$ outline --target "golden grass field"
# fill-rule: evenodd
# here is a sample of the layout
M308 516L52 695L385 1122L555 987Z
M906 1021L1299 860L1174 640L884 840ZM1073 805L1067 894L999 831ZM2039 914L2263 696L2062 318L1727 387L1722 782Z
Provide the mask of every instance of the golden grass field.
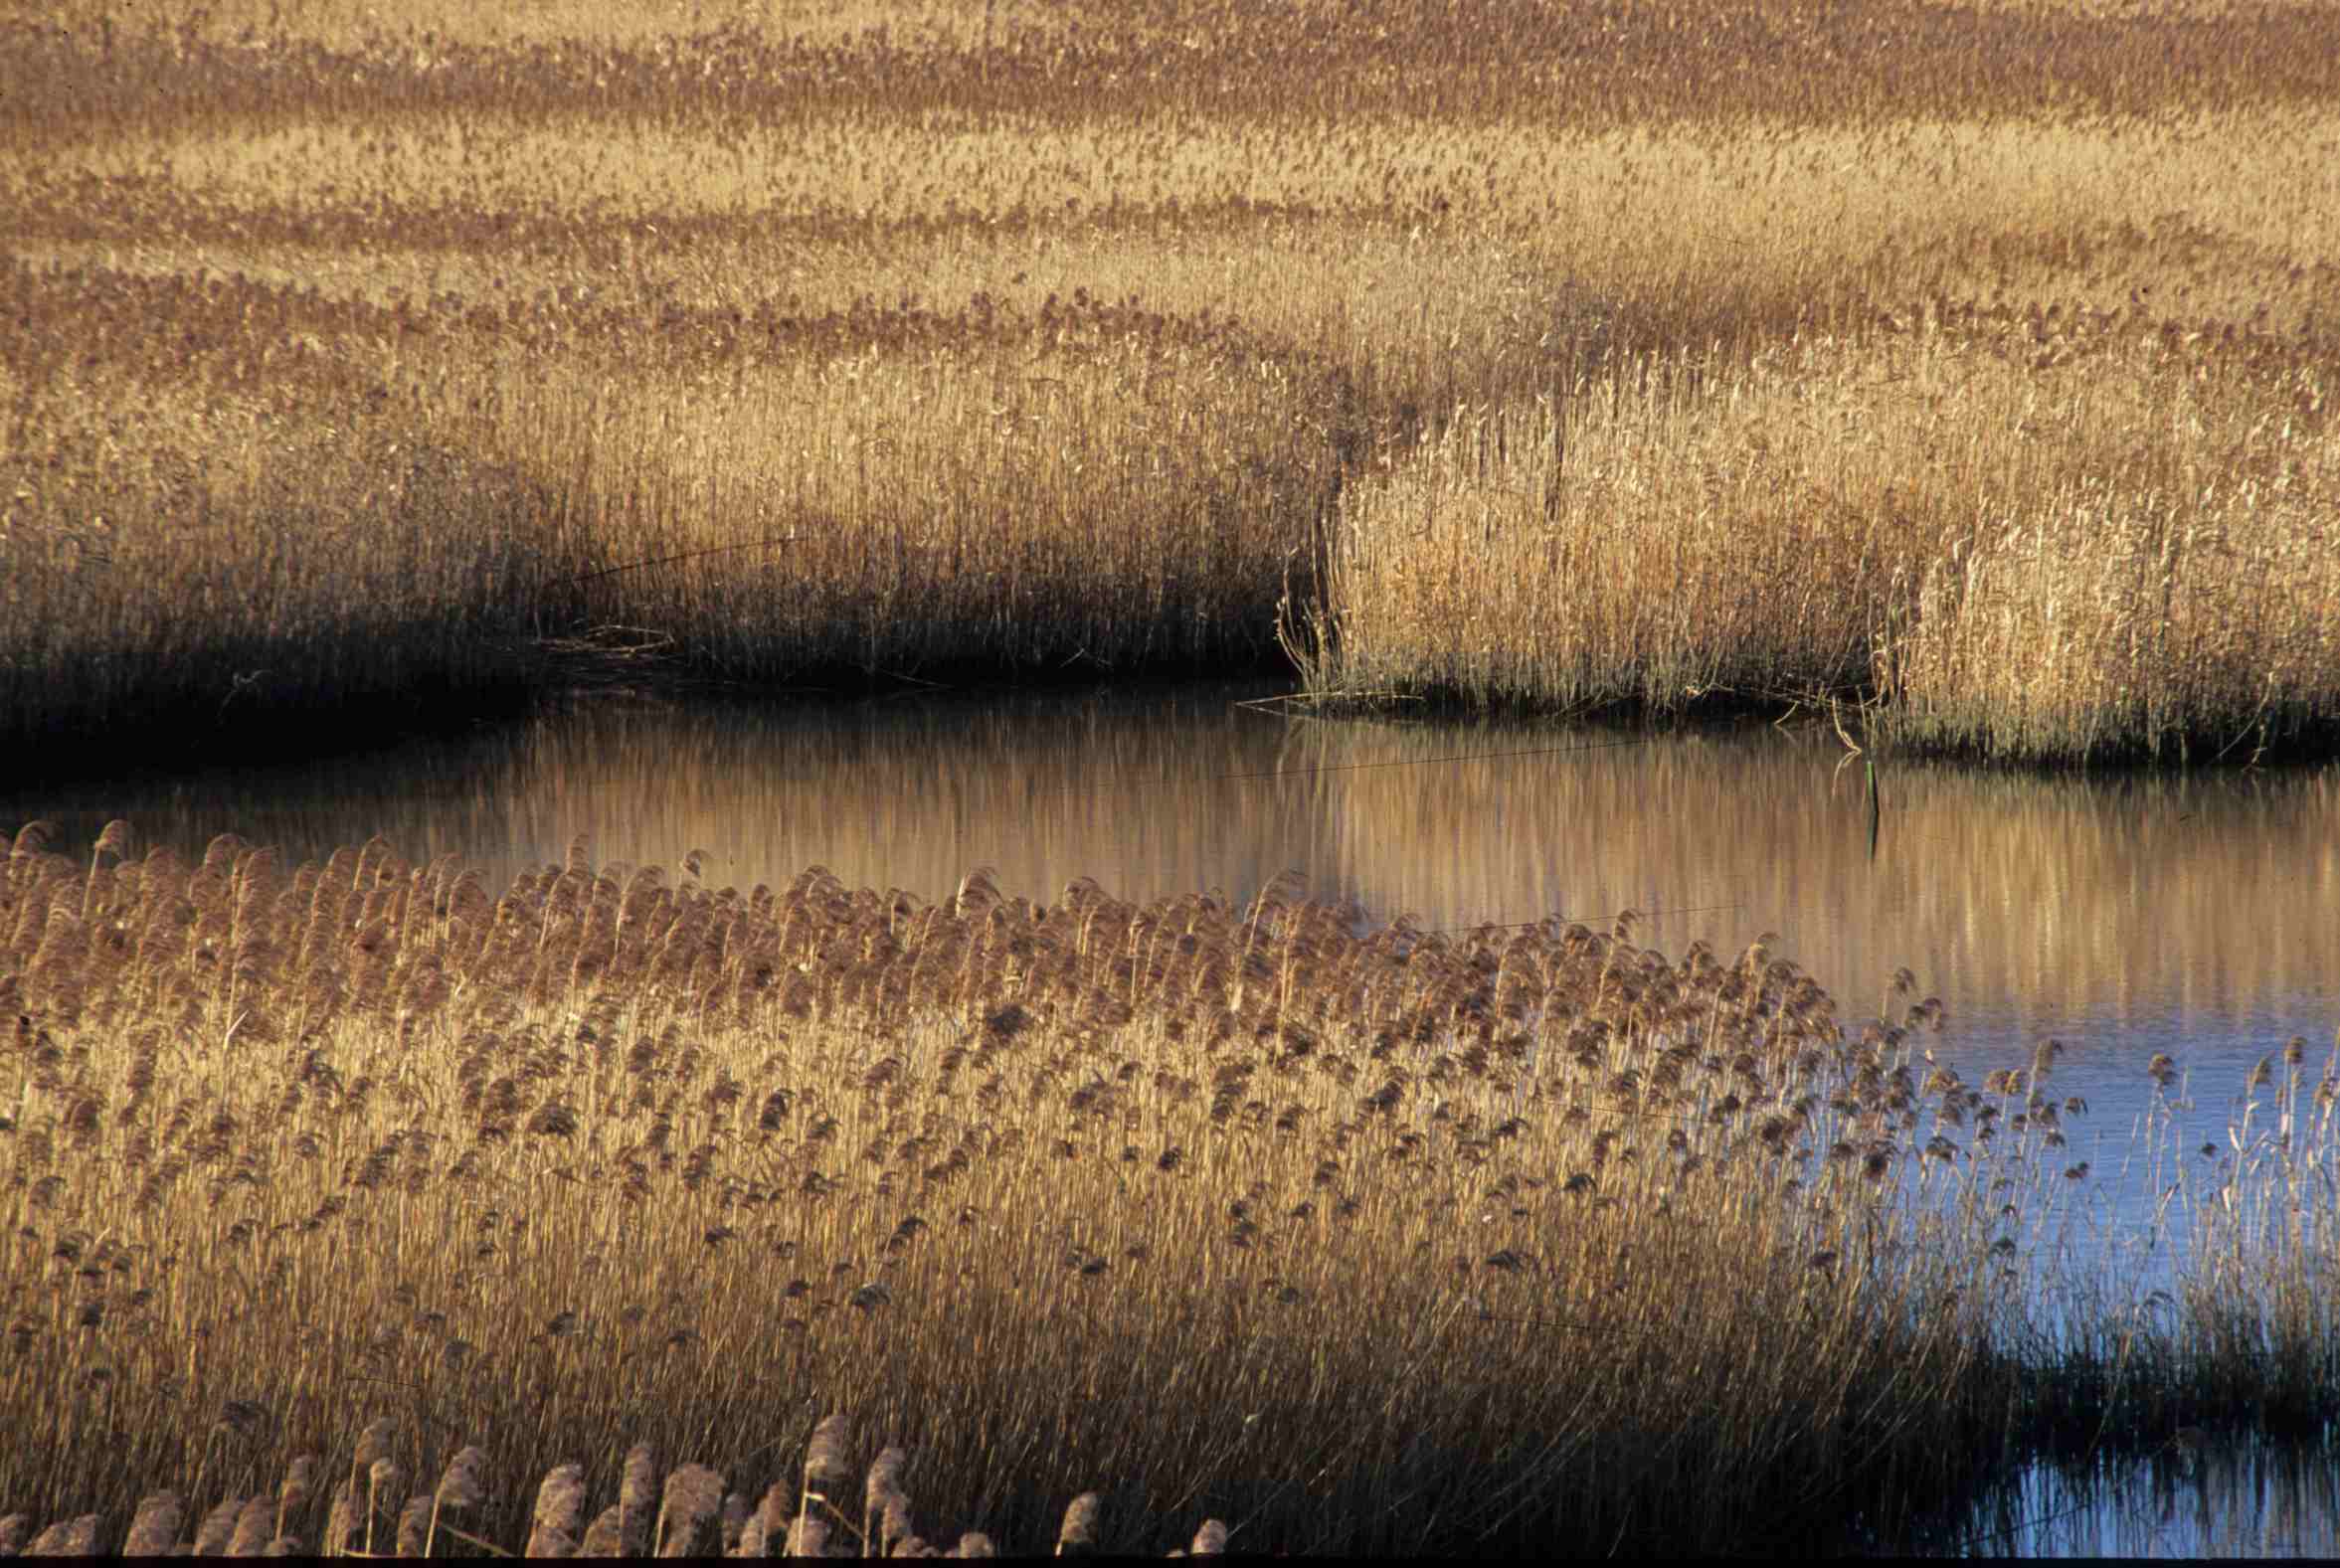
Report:
M2339 75L2319 5L2124 6L1397 4L913 5L476 8L394 4L10 7L0 15L0 380L7 613L0 632L0 734L95 761L128 744L240 746L501 704L586 670L652 669L769 685L1297 666L1325 696L1424 695L1527 708L1839 705L1875 741L2028 761L2251 757L2330 746L2340 648L2333 383Z
M1071 1507L1102 1546L1160 1551L1220 1529L1240 1549L1748 1548L1861 1517L1890 1540L2038 1442L2153 1446L2185 1422L2311 1428L2330 1407L2340 1245L2334 1070L2296 1041L2252 1075L2223 1158L2161 1170L2150 1128L2138 1147L2192 1260L2155 1305L2126 1302L2084 1224L2093 1173L2066 1139L2085 1108L2054 1089L2056 1047L1974 1084L1928 1059L1941 1008L1890 976L1864 1022L1768 949L1663 957L1620 922L1430 934L1268 890L1248 908L1191 896L1138 908L1080 881L1047 907L1001 898L980 872L939 903L807 872L786 889L710 889L696 873L568 860L493 889L453 862L410 866L379 840L300 867L227 834L192 864L113 824L88 860L49 853L40 823L15 834L0 882L6 1080L0 1535L328 1547L663 1539L875 1547L907 1537L1044 1545ZM2148 1069L2176 1103L2190 1092L2160 1057Z

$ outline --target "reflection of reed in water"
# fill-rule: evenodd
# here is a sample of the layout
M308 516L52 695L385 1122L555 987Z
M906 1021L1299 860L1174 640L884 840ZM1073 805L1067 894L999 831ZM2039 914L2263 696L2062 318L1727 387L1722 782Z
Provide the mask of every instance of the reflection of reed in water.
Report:
M1315 892L1337 895L1333 836L1307 792L1280 783L1228 777L1275 769L1283 724L1231 706L1228 687L1075 699L906 700L890 704L786 712L753 709L596 714L540 736L510 763L515 868L556 856L575 831L591 830L597 852L634 861L674 860L689 845L716 847L723 879L775 881L819 862L853 885L900 885L929 898L947 895L972 867L986 866L1005 893L1046 900L1076 877L1091 877L1121 897L1152 898L1218 889L1231 899L1247 899L1285 869L1297 869Z
M2019 1020L2098 1011L2129 1019L2165 1008L2231 1018L2256 1007L2333 993L2328 911L2340 905L2340 769L2205 779L2047 780L1914 767L1893 767L1880 853L1870 860L1863 776L1831 742L1783 743L1772 730L1679 736L1569 753L1354 769L1350 764L1615 742L1613 734L1493 725L1463 731L1352 723L1302 726L1286 766L1320 768L1305 783L1339 836L1339 878L1440 927L1635 909L1658 921L1657 942L1734 944L1769 926L1840 994L1859 996L1903 962L1936 986L2007 999Z
M2340 1556L2340 1479L2327 1448L2270 1441L2250 1433L2213 1432L2189 1424L2141 1457L2105 1459L2097 1464L2027 1467L1994 1509L1977 1508L1974 1518L2009 1520L1994 1530L1967 1532L1960 1549L2018 1558L2103 1558L2117 1560L2256 1557L2280 1543L2282 1554L2320 1561Z
M715 882L775 882L819 862L851 882L942 896L973 866L990 865L1003 891L1044 899L1080 875L1139 899L1218 888L1240 901L1290 867L1321 897L1354 896L1381 919L1409 912L1430 929L1639 911L1646 941L1677 950L1698 939L1730 951L1769 928L1837 993L1867 1005L1882 977L1906 963L1967 1022L1987 1002L2001 1027L2055 1033L2076 1016L2239 1020L2281 1007L2311 1015L2271 1026L2277 1039L2336 1009L2325 917L2340 896L2340 774L2330 769L2192 780L2050 781L1894 766L1878 857L1870 859L1861 774L1827 738L1805 743L1765 728L1657 737L1508 724L1464 728L1290 719L1233 707L1224 688L1115 697L909 701L818 709L593 707L451 755L417 747L395 763L320 769L306 781L245 776L109 792L104 806L189 853L230 820L304 857L379 831L422 854L458 853L500 879L558 857L578 831L610 858L671 865L704 846ZM103 815L66 827L87 845ZM55 814L52 801L23 801L26 816Z

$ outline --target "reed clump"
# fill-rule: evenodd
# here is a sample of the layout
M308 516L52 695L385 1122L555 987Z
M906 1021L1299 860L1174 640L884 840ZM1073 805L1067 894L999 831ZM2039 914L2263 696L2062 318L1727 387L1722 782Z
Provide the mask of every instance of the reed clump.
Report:
M908 1458L900 1448L887 1447L871 1462L866 1481L867 1512L852 1509L846 1424L832 1415L813 1429L800 1485L778 1477L759 1497L726 1488L723 1475L688 1462L667 1473L661 1488L655 1451L636 1443L626 1456L619 1499L584 1523L589 1506L582 1464L568 1463L550 1469L537 1486L523 1555L532 1558L632 1556L880 1558L898 1556L990 1558L1000 1554L990 1535L970 1529L948 1544L919 1535L902 1476ZM398 1499L405 1471L388 1457L402 1444L396 1421L370 1422L358 1436L349 1474L333 1490L321 1537L293 1533L306 1521L319 1479L314 1456L296 1458L274 1489L226 1501L196 1520L175 1490L142 1497L119 1548L124 1556L212 1555L432 1556L439 1537L505 1556L514 1553L451 1522L482 1504L483 1450L466 1446L450 1463L434 1490ZM101 1517L91 1514L38 1528L22 1513L0 1518L0 1550L10 1555L94 1555L110 1549ZM1102 1498L1085 1491L1068 1504L1056 1547L1058 1556L1094 1553ZM1170 1556L1223 1555L1229 1532L1222 1520L1204 1520L1187 1549L1171 1548Z
M1030 314L978 301L946 317L912 303L803 315L779 308L670 317L654 339L577 299L550 299L478 329L430 304L332 301L246 280L125 279L95 268L16 268L9 279L22 310L81 317L81 330L46 343L20 406L18 434L46 450L16 498L10 636L20 719L31 730L266 714L368 702L408 707L560 677L581 654L668 661L759 683L848 673L929 677L974 666L1190 669L1256 663L1274 652L1278 602L1315 571L1305 546L1338 481L1327 430L1344 405L1338 382L1223 323L1173 320L1129 301L1044 300ZM156 314L183 317L201 344L163 372L82 368L81 359L137 337ZM301 347L358 332L403 343L401 367L382 380ZM348 427L319 432L303 409L352 400ZM467 342L485 332L507 357L483 364Z
M2330 512L2330 162L2290 154L2328 140L2340 82L2314 8L2261 2L2114 17L2095 7L1776 6L1390 5L1365 26L1338 7L1219 3L1080 16L1014 3L711 8L689 27L562 4L503 19L429 0L302 9L82 5L0 21L0 291L18 328L0 339L8 613L0 625L0 738L90 762L131 728L242 746L298 716L425 715L619 668L778 684L1277 665L1282 625L1320 695L1391 689L1526 706L1857 697L1898 745L2048 761L2326 746L2332 709L2317 519ZM1576 608L1469 626L1435 555L1490 521L1421 508L1428 545L1395 543L1385 513L1498 425L1526 438L1480 480L1555 496L1574 545L1506 523L1472 546L1513 589L1539 582ZM2161 572L2181 630L2133 635ZM1699 573L1686 607L1611 604ZM2235 604L2273 618L2235 640L2211 630ZM1609 450L1545 458L1547 423ZM1711 403L1725 388L1769 403L1771 424ZM2056 474L2049 496L2012 491L2011 471ZM1429 584L1376 587L1368 557ZM2135 416L2118 441L2085 421Z
M746 893L573 854L495 891L450 861L411 866L379 840L300 867L226 834L192 863L108 829L88 859L51 854L38 823L14 836L0 906L8 1247L0 1500L29 1518L84 1520L110 1539L163 1493L253 1541L576 1538L586 1498L615 1496L619 1543L648 1518L657 1455L695 1454L663 1504L695 1544L794 1454L836 1479L835 1445L887 1439L915 1458L917 1494L1010 1542L1043 1541L1075 1497L1076 1535L1107 1549L1165 1550L1204 1517L1244 1549L1427 1550L1633 1542L1686 1551L1809 1536L1815 1512L1886 1530L1962 1495L2049 1407L2031 1307L2068 1175L2052 1058L1970 1087L1920 1054L1940 1009L1895 984L1879 1019L1849 1032L1826 993L1768 947L1669 959L1613 930L1547 923L1450 936L1361 921L1279 883L1240 908L1206 897L1131 906L1082 881L1046 907L1003 897L978 872L943 902L845 887L821 871ZM899 1459L854 1510L766 1501L762 1539L895 1542L915 1531ZM2285 1169L2329 1170L2329 1114L2294 1121ZM2204 1279L2218 1301L2268 1301L2241 1270ZM319 1462L297 1503L266 1498L301 1455ZM2298 1388L2326 1375L2284 1339Z
M2329 534L2340 474L2324 426L2316 380L2271 344L2253 362L2214 364L2195 337L2108 314L2058 320L2030 311L1943 305L1854 333L1801 332L1737 361L1648 360L1526 406L1466 409L1404 461L1347 491L1330 565L1332 617L1305 654L1319 690L1442 692L1474 705L1676 711L1703 703L1837 697L1864 704L1874 734L1907 748L2052 762L2298 752L2330 736L2340 655L2340 556Z

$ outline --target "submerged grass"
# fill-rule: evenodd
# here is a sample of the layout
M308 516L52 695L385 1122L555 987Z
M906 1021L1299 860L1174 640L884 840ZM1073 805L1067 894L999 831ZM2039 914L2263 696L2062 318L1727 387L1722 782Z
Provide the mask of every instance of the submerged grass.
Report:
M492 18L408 0L393 8L69 7L3 19L2 336L0 737L97 761L109 736L259 727L385 703L414 712L574 676L581 659L757 682L1258 667L1291 635L1312 690L1433 692L1504 706L1857 698L1896 745L2049 761L2329 748L2334 276L2334 68L2318 8L2259 3L2129 17L2094 8L1493 5L1383 7L1370 28L1318 5L710 7L688 31L581 5Z
M15 835L0 884L0 993L15 1021L1 1054L11 1374L0 1399L0 1507L107 1539L201 1528L306 1545L576 1537L590 1497L622 1499L586 1536L651 1529L658 1456L696 1458L665 1481L666 1524L692 1540L889 1542L913 1531L903 1455L879 1454L859 1506L842 1498L849 1451L899 1442L923 1506L1027 1547L1060 1532L1107 1548L1721 1550L1812 1538L1815 1517L1890 1534L1946 1507L2024 1446L2141 1424L2249 1414L2271 1426L2330 1408L2335 1077L2299 1049L2252 1087L2226 1161L2180 1183L2201 1230L2175 1299L2045 1316L2076 1191L2051 1053L1971 1087L1924 1058L1940 1009L1896 978L1876 1021L1850 1027L1811 978L1766 949L1665 958L1615 930L1544 924L1443 937L1270 889L1245 908L1193 897L1134 908L1081 881L1046 908L1000 897L980 872L944 901L846 888L821 871L749 893L572 855L495 891L450 862L410 866L379 840L299 868L228 834L193 865L109 827L89 859L50 854L39 823Z

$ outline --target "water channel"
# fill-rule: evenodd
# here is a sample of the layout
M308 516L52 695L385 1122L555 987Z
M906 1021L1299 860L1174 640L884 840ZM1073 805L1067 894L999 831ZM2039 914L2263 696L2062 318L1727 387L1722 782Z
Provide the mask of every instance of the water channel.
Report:
M582 834L595 861L677 866L700 849L709 885L782 884L814 863L857 885L946 897L970 869L987 866L1003 892L1048 901L1081 875L1130 900L1215 888L1240 901L1289 868L1317 894L1443 929L1532 921L1554 911L1592 923L1636 911L1635 940L1676 956L1697 939L1729 956L1763 933L1828 986L1848 1019L1874 1016L1902 965L1949 1010L1937 1053L1971 1082L2062 1040L2056 1087L2088 1103L2070 1149L2103 1173L2078 1211L2108 1239L2137 1224L2157 1197L2135 1133L2153 1096L2145 1064L2165 1052L2185 1069L2185 1122L2163 1139L2175 1160L2223 1133L2253 1065L2303 1035L2311 1083L2333 1052L2340 1018L2340 767L2047 779L1898 764L1883 769L1874 845L1863 766L1826 725L1648 732L1307 718L1273 702L1273 687L1182 686L1097 694L918 695L843 704L688 703L601 696L464 738L270 771L215 771L27 794L0 784L0 826L48 816L71 853L114 816L192 856L227 829L304 860L379 834L413 862L454 853L496 886L520 870L560 860ZM2004 1518L1975 1520L1972 1549L2016 1554L2340 1555L2337 1462L2226 1443L2093 1474L2027 1476Z

